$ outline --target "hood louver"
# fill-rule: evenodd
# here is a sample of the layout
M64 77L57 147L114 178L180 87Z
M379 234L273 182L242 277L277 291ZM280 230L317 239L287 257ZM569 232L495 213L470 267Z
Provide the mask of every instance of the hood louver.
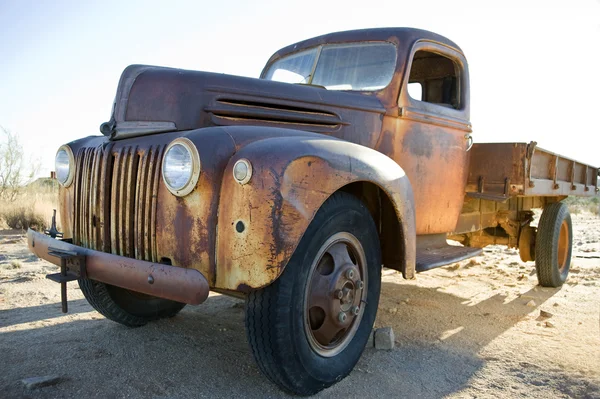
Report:
M311 131L328 132L336 131L348 123L342 121L340 117L332 112L311 108L300 107L280 102L276 103L265 101L261 99L248 99L225 97L216 99L211 105L203 109L211 115L212 122L218 125L265 125L280 126L284 124L290 127L298 126L305 129L309 126Z

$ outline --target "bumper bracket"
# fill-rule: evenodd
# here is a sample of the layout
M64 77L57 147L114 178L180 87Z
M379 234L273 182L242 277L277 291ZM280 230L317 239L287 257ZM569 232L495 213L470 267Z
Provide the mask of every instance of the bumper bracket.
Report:
M61 297L62 313L68 313L66 282L73 281L87 277L86 268L85 256L80 255L73 251L62 250L57 248L48 248L48 256L60 258L60 273L50 274L46 275L46 278L61 284Z

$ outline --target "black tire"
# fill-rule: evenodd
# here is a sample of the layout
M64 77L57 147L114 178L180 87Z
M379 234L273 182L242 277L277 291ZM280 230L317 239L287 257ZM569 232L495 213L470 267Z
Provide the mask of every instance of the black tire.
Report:
M92 307L108 319L130 327L137 327L142 326L151 321L174 316L185 307L185 303L176 302L130 291L125 289L89 279L79 279L78 283L85 297Z
M567 205L561 202L557 202L545 207L539 222L535 242L535 259L536 269L539 285L546 287L560 287L566 281L570 267L572 251L572 239L573 235L571 218Z
M368 210L360 200L351 194L340 192L330 197L316 214L281 276L272 284L262 289L251 292L247 297L245 322L248 341L260 369L272 382L288 392L299 395L312 395L340 381L350 373L362 354L373 326L378 306L381 282L381 254L377 228ZM315 351L314 329L309 331L312 313L305 311L311 285L309 277L315 278L314 264L320 265L326 254L323 250L325 245L340 234L355 237L362 247L363 271L366 275L365 282L360 286L360 278L356 283L355 292L360 292L360 301L367 304L360 306L360 316L352 312L352 320L341 338L333 338L346 342L345 346L340 345L325 357ZM342 274L351 280L349 276L347 268ZM344 269L336 270L335 275L339 276ZM351 261L355 264L359 264L355 256ZM352 267L346 261L345 267ZM353 295L354 300L359 297Z

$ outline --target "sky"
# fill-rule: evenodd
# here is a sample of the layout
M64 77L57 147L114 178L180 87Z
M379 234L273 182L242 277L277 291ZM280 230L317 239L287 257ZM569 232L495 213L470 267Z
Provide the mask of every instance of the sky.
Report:
M475 142L538 142L539 147L600 167L600 129L598 125L600 110L600 0L539 1L535 0L475 1L361 1L355 0L333 1L296 0L208 1L61 1L0 0L0 125L19 135L27 158L41 162L40 174L46 176L52 170L56 151L60 145L81 137L99 134L99 124L108 120L119 77L123 69L129 64L149 64L257 77L270 55L280 48L303 39L334 31L373 27L406 26L430 30L448 37L463 49L469 64L471 83L471 117Z

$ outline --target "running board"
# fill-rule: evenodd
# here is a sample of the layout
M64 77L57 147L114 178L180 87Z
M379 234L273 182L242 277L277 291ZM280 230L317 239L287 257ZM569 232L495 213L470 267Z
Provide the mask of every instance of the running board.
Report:
M421 272L446 265L458 262L482 254L482 249L478 248L459 246L454 246L447 243L445 234L434 235L417 236L416 271Z

